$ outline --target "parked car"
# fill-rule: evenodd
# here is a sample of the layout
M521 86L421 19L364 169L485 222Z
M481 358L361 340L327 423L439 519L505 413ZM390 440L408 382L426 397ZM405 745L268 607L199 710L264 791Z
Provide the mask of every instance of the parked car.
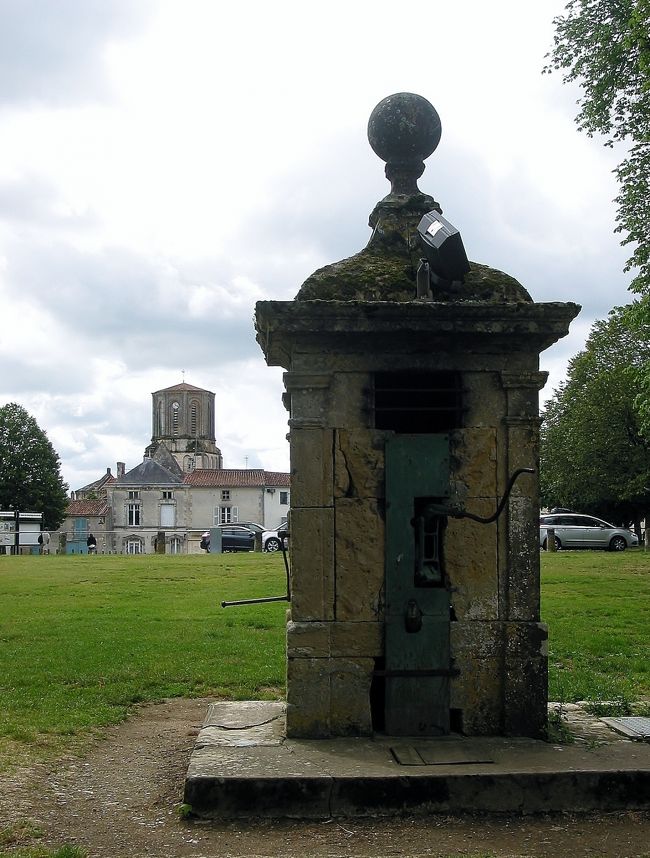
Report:
M265 551L274 552L280 550L281 546L281 541L277 530L268 530L258 523L252 522L241 522L242 525L250 529L255 533L262 533L262 550ZM286 539L285 541L285 548L286 546Z
M279 535L281 531L288 531L287 519L283 519L275 530L267 531L263 532L263 542L264 550L272 552L277 551L281 549L281 539ZM285 551L288 547L288 540L285 536L284 541Z
M236 524L218 526L222 536L222 551L226 552L247 551L253 551L255 535L253 531L247 526Z
M592 516L576 513L560 513L556 514L541 515L540 520L539 537L541 546L545 551L548 546L547 529L553 528L555 532L555 538L556 548L587 548L606 549L614 551L622 551L629 547L637 546L639 542L638 537L628 529L616 527L608 522Z

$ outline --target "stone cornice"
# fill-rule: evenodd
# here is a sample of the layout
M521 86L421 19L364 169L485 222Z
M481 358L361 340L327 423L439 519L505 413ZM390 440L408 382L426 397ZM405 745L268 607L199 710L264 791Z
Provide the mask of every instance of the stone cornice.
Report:
M290 418L288 422L290 429L320 429L325 428L326 423L325 419L316 417L312 418L306 417L301 418Z
M292 372L287 372L283 374L284 384L287 391L317 389L325 389L329 388L332 378L330 374L316 373Z
M386 344L406 344L409 348L446 351L464 350L491 351L538 353L567 334L569 324L581 308L573 303L516 303L494 304L479 302L355 302L315 301L258 302L256 306L256 323L257 339L269 364L290 367L292 349L297 346L301 351L322 348L365 352L369 348L386 350Z
M502 385L504 389L513 389L530 388L535 390L539 390L543 388L548 378L548 372L513 372L505 371L501 373Z
M521 427L534 426L539 427L541 424L541 418L536 415L526 416L528 415L513 415L511 416L505 416L503 419L504 424L509 427Z

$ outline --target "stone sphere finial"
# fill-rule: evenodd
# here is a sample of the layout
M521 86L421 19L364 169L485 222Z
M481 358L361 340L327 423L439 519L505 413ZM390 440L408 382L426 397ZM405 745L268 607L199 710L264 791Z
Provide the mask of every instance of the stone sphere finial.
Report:
M391 194L410 195L421 193L416 182L424 171L424 161L436 149L441 137L441 122L438 113L428 100L414 93L397 93L383 99L372 111L368 124L368 139L373 150L386 164L386 176L391 182Z

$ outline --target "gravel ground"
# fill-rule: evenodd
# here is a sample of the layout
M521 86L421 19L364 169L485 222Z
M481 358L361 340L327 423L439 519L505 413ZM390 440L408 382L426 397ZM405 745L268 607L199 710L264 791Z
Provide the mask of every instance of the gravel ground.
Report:
M54 764L43 764L0 776L0 851L0 855L10 855L27 845L58 847L70 843L84 848L90 858L118 858L122 856L168 858L200 858L326 856L330 858L384 856L535 856L553 858L592 856L650 856L650 814L638 813L581 816L561 815L537 817L433 817L312 822L240 822L217 825L182 820L179 813L187 762L210 701L180 699L141 707L134 717L109 731L77 757L67 757Z

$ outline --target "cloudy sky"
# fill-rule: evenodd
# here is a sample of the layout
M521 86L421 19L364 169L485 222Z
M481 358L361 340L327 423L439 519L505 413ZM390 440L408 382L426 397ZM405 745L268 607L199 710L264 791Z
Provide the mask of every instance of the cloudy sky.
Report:
M581 348L592 322L628 299L625 254L613 233L616 153L577 133L573 120L578 91L541 72L553 35L552 18L563 11L564 0L463 0L402 5L382 0L235 2L216 0L0 0L0 404L16 400L35 416L59 453L65 480L77 489L122 460L131 468L139 462L151 432L151 392L184 380L216 392L218 440L227 466L287 470L286 414L281 403L281 369L266 367L254 338L252 319L256 299L291 299L312 270L361 250L369 238L368 213L388 191L382 164L367 145L366 120L378 100L397 91L414 91L430 99L442 117L443 137L420 183L462 233L469 258L512 273L538 301L572 300L584 305L569 337L542 355L543 368L551 372L547 393L562 380L568 358Z

